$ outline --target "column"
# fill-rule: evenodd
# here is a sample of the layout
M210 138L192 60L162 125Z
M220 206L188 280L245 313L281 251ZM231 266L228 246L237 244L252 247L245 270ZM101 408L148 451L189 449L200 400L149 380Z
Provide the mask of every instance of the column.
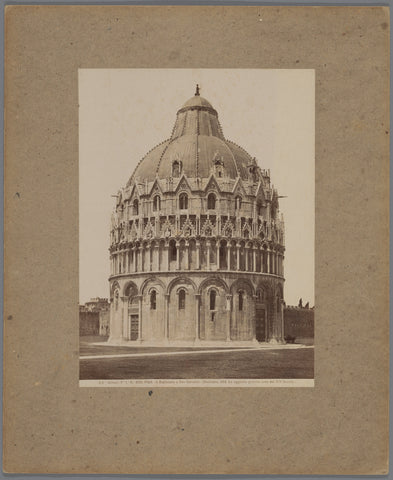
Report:
M169 249L169 245L167 242L164 247L164 266L165 264L168 271L170 270L170 264Z
M157 242L155 245L155 254L153 258L154 258L154 267L153 267L155 271L159 271L160 269L160 260L159 262L160 252L159 245Z
M247 246L245 246L245 271L248 271L249 255L249 247Z
M210 242L208 239L206 242L207 252L206 256L207 262L207 270L210 270Z
M177 270L180 270L180 242L178 241L176 241L177 255Z
M136 245L134 248L134 272L138 272L139 262L139 249Z
M257 315L256 309L257 299L257 295L253 295L252 297L254 302L254 322L253 320L252 325L253 333L252 331L253 337L253 342L256 342L256 320L257 322L256 313Z
M220 241L218 238L216 241L216 266L217 270L220 269Z
M165 294L164 314L164 336L166 341L170 340L169 339L169 304L170 294Z
M200 248L201 246L199 241L197 241L196 244L196 268L199 270L201 266L200 265Z
M257 258L256 251L257 253L257 248L254 244L253 249L253 272L257 272Z
M122 302L122 311L123 309L122 317L123 321L122 322L122 337L127 340L131 339L130 338L130 324L128 316L128 297L120 297L120 298Z
M232 295L228 294L226 296L226 307L228 318L227 324L226 327L226 341L230 341L230 337L231 321L231 305Z
M146 252L148 256L148 271L152 271L153 269L153 260L154 248L151 243L147 248Z
M265 260L264 255L264 251L263 247L260 247L259 251L260 257L260 272L263 273L264 271L264 262Z
M185 246L185 269L188 270L189 270L189 243L190 242L186 241Z
M142 339L142 302L143 298L141 294L137 296L138 300L138 341L141 341Z
M279 275L279 254L280 253L276 252L276 272L275 270L276 275Z
M240 245L238 242L236 245L236 270L239 271L240 269Z
M231 258L231 246L229 242L227 242L227 270L230 270L231 262L230 264Z
M195 303L196 307L195 316L195 341L198 342L200 341L200 302L201 294L195 294Z
M267 273L270 273L270 249L267 249Z

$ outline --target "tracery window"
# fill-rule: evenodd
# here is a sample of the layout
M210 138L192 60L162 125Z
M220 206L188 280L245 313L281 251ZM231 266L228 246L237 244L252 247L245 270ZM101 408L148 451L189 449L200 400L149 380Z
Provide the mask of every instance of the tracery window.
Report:
M179 197L179 208L180 210L184 210L188 209L188 195L185 193L181 193Z
M207 202L208 206L207 204L209 210L214 210L216 207L216 196L212 193L211 192L208 196Z
M180 310L185 309L186 293L184 289L181 289L178 294L178 309Z
M157 304L157 294L156 290L152 290L150 294L150 309L152 310L156 310Z

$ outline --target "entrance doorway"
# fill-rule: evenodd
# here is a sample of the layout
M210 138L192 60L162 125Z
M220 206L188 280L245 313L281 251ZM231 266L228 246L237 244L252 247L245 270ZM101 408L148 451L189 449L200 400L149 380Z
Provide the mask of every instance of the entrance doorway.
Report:
M129 340L138 340L139 324L139 309L138 302L137 298L133 297L135 298L130 299L128 307L129 329Z

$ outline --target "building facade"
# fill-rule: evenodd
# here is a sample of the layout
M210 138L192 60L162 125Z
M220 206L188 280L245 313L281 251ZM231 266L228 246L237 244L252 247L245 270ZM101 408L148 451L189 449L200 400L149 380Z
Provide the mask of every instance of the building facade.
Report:
M196 94L179 109L170 138L151 149L139 163L125 187L118 192L115 209L112 216L110 238L110 342L136 341L149 343L250 342L283 342L284 222L279 210L278 193L270 183L270 171L259 168L256 160L241 147L225 138L216 111L208 101L201 97L197 86Z

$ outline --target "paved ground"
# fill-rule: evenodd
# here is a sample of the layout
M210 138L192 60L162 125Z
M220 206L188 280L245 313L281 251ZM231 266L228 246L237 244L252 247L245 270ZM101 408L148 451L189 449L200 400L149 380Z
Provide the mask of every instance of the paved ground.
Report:
M314 377L314 349L310 348L270 349L243 349L239 348L228 351L228 348L218 349L192 348L194 347L183 348L179 347L173 348L106 346L97 345L97 339L94 339L94 346L91 342L81 341L80 379L197 379L208 378L213 379L232 378L242 379L296 378L309 379Z

